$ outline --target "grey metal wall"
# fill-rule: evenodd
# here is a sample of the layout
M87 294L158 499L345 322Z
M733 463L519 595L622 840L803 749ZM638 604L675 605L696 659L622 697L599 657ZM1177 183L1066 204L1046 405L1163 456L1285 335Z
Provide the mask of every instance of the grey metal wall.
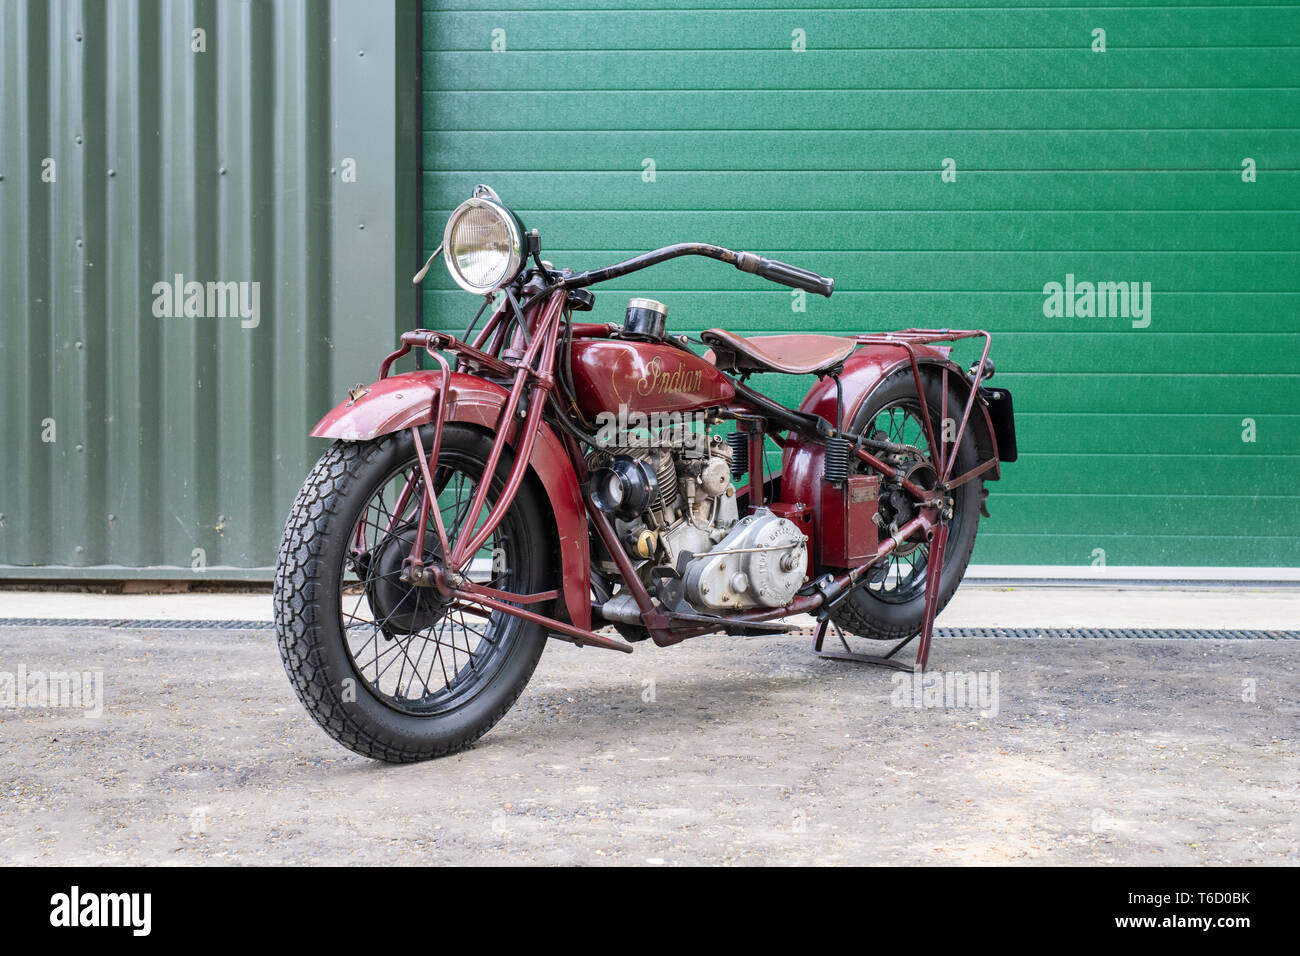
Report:
M193 2L2 0L0 25L0 576L46 575L174 576L201 563L209 576L248 576L271 564L288 503L323 444L305 433L349 385L371 378L396 329L410 327L416 299L408 279L417 258L416 114L418 11L417 3L197 0ZM158 317L154 288L180 274L185 281L258 283L258 317Z

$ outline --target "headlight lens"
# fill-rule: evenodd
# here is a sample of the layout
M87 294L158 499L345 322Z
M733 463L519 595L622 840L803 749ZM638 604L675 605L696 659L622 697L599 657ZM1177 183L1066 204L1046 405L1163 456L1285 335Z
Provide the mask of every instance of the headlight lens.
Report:
M459 286L472 293L483 294L497 290L515 278L524 262L523 229L517 217L502 205L484 198L471 198L456 209L448 220L444 237L444 256L449 271Z
M603 486L602 493L610 508L615 509L621 507L626 495L626 482L615 472L609 471L605 474L606 479Z

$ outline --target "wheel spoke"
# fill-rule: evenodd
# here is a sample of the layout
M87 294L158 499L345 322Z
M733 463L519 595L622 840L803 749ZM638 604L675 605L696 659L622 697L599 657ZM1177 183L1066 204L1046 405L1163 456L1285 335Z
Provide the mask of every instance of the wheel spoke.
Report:
M893 552L882 564L883 571L877 571L868 585L873 594L890 603L905 603L923 592L927 575L929 546L927 542L907 542L905 553ZM887 405L876 412L869 425L872 434L883 435L886 441L918 449L931 467L935 467L934 454L929 444L919 405L914 398L905 398ZM892 522L889 528L900 527L911 517L906 511L895 515L886 503L881 515ZM858 465L861 472L869 473L868 466ZM882 502L889 500L882 493Z

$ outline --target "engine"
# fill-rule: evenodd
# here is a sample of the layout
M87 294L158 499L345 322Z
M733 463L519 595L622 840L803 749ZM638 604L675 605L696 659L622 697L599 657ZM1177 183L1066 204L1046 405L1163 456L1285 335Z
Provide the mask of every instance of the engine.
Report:
M807 540L794 523L762 507L740 518L732 475L733 447L721 436L704 432L642 448L626 447L595 452L589 458L593 502L612 516L616 531L648 589L669 609L713 615L744 608L780 607L788 603L805 580L808 565ZM602 613L607 619L632 624L641 624L641 611L626 590L603 604Z

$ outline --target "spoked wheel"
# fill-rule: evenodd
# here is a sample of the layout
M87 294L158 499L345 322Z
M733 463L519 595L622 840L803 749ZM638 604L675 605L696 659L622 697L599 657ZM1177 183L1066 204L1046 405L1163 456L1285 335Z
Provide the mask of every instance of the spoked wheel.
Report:
M412 586L401 581L404 564L415 546L423 485L418 465L401 467L373 493L355 529L346 564L340 611L354 668L375 695L396 709L425 716L447 711L463 695L471 692L499 665L506 652L512 625L519 620L499 612L489 613L474 605L441 600L434 588ZM456 465L439 464L432 475L437 486L437 503L450 543L482 524L490 510L491 499L471 523L468 513L479 480ZM511 528L498 527L469 565L469 579L507 592L517 585L508 569L513 563L506 558ZM428 564L442 559L432 521L426 530L422 559Z
M853 592L832 613L832 619L847 633L878 640L900 640L922 630L930 546L926 541L910 539L870 572L867 585ZM911 447L916 450L904 467L907 476L923 487L934 488L938 481L937 462L927 439L920 403L910 369L904 369L879 386L859 412L853 429L866 428L868 436ZM949 602L966 570L973 549L979 518L983 482L977 477L954 491L954 511L940 576L939 611ZM916 516L911 497L899 487L882 482L879 505L882 538ZM942 375L927 369L921 373L936 442L942 435ZM978 464L978 453L972 426L968 424L951 473L959 475ZM949 418L959 422L965 398L950 382L947 404Z
M301 489L285 531L276 577L275 611L281 654L299 697L317 722L339 742L361 754L395 762L425 759L461 750L488 730L517 699L539 659L546 638L541 628L505 613L444 599L435 588L411 586L401 578L416 541L423 483L409 432L366 443L337 443L327 451ZM550 547L536 495L526 481L505 517L465 570L471 580L511 594L541 591L550 574ZM499 497L510 465L506 454L493 477L483 510L468 514L492 444L490 435L449 423L444 430L441 453L433 473L436 502L451 544L481 525ZM425 564L441 561L437 532L430 517L421 554Z

